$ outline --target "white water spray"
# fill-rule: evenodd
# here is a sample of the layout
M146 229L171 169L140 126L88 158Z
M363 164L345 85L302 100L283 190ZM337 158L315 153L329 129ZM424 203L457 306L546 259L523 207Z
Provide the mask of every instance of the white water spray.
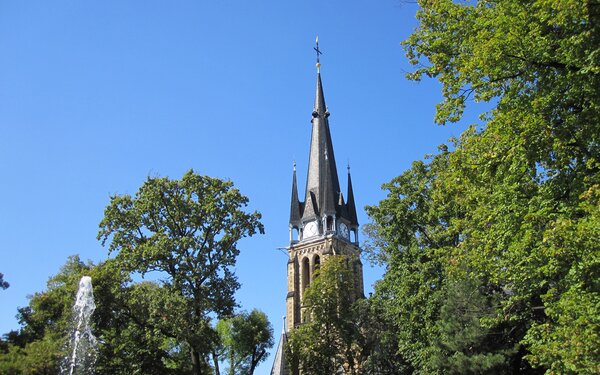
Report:
M90 322L90 318L96 307L94 300L91 279L89 276L83 276L80 281L75 304L73 307L73 314L72 329L69 346L69 351L70 355L65 358L61 367L61 375L88 375L94 373L94 367L97 356L97 340L91 331Z

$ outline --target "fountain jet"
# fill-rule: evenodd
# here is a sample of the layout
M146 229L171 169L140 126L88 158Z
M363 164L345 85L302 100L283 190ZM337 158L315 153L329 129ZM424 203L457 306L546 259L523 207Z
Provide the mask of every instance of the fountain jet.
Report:
M91 317L96 307L94 300L92 286L91 277L87 276L83 276L80 281L76 299L73 309L72 328L69 343L69 355L64 358L61 368L61 375L90 375L94 373L94 367L98 352L97 349L97 340L91 331L90 322Z

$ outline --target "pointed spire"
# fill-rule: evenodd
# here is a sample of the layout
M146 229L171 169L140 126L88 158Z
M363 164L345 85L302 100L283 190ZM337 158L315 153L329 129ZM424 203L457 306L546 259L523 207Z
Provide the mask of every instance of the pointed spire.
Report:
M320 72L318 72L317 75L316 93L313 113L313 117L328 117L329 113L328 114L323 91L323 87Z
M299 226L301 217L300 204L298 196L297 184L296 171L296 163L294 160L293 173L292 194L291 198L290 217L290 224L293 226Z
M316 92L314 110L312 116L312 133L310 149L309 162L306 190L305 208L301 218L305 222L311 220L318 219L320 215L334 214L338 211L335 202L340 189L328 120L329 114L326 107L321 77L318 71L317 76Z
M354 197L352 184L350 171L350 167L348 164L348 195L347 193L348 198L347 205L346 204L347 208L348 215L352 225L358 225L359 223L358 222L356 210Z
M292 212L290 221L296 223L296 213L300 212L298 224L291 224L300 227L311 221L322 220L327 216L333 216L334 222L339 219L354 228L358 228L358 223L350 175L348 169L348 195L344 196L341 191L337 171L329 124L329 113L326 106L322 80L320 72L320 63L319 59L321 54L317 38L315 50L317 54L317 73L315 101L312 116L312 129L307 177L304 201L296 204L297 200L295 194L297 189L295 175L293 183Z

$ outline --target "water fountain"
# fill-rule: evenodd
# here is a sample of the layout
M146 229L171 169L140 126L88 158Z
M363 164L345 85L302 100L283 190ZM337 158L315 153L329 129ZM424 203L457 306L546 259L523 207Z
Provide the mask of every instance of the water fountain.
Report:
M91 279L89 276L83 276L80 281L76 299L73 309L72 329L70 338L68 356L64 358L60 374L63 375L88 375L94 373L94 366L97 356L97 340L91 331L90 322L90 318L96 307L94 300Z

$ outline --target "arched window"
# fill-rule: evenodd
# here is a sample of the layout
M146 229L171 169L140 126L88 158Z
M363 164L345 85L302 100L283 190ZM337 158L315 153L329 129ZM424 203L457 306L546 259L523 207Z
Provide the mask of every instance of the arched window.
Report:
M310 258L306 257L302 260L301 271L301 287L302 295L303 297L305 289L309 286L310 282L310 264L309 259Z

